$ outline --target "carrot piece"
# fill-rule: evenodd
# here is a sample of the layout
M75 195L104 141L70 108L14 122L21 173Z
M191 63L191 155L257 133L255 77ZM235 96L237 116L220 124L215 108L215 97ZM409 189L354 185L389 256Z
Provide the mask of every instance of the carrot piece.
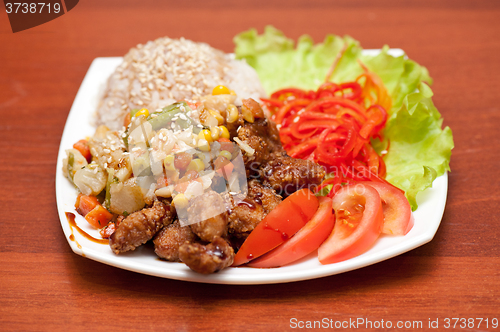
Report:
M73 148L79 151L82 155L82 156L86 158L87 162L89 162L93 159L92 158L88 144L88 141L83 139L81 140L80 140L73 145Z
M97 206L85 215L85 219L94 227L99 229L107 225L112 218L113 218L113 214L103 207L102 205L98 204Z
M79 194L76 202L75 207L78 213L84 216L92 210L98 205L100 204L96 197L94 196L89 196L81 194Z

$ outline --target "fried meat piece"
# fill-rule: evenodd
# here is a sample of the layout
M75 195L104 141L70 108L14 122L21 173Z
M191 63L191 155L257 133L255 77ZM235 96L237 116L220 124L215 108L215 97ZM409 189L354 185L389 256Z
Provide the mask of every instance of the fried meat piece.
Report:
M274 122L265 118L257 119L252 124L247 122L242 125L237 132L237 137L255 150L254 154L250 157L245 153L243 157L246 168L252 173L255 173L261 166L276 155L283 155L285 152L282 147L279 137L279 133Z
M249 234L265 217L272 210L280 203L282 199L273 189L263 186L258 180L252 180L248 182L248 195L242 200L232 200L232 206L229 215L229 234L240 238L242 237L246 238Z
M211 243L204 245L200 243L186 243L180 246L179 251L179 259L183 262L190 268L196 272L206 274L214 273L221 270L226 267L230 266L233 262L234 258L234 250L225 240L220 237L215 237Z
M155 201L153 206L149 208L145 208L139 211L132 213L120 222L115 231L110 237L109 243L112 250L115 254L117 254L132 250L152 239L155 234L165 225L170 224L173 220L175 213L172 211L169 203L164 203L160 201Z
M253 178L260 178L263 183L273 188L280 194L287 196L299 189L306 187L313 187L320 184L325 175L325 171L323 167L309 160L297 159L288 156L283 149L279 137L279 133L273 121L265 119L260 119L252 123L245 123L238 131L238 138L245 142L256 151L252 156L244 155L245 166L247 169L247 175Z
M191 242L195 241L196 237L194 233L191 230L189 226L181 226L178 219L171 224L167 226L162 228L156 235L153 240L155 248L155 253L161 258L165 259L169 261L180 261L179 256L179 247L183 244L187 242Z
M194 198L189 202L188 211L188 221L193 232L203 241L210 242L216 237L224 236L227 232L227 226L228 222L227 213L223 198L217 193L213 191L209 191Z
M283 156L275 156L275 158L270 160L260 169L260 173L263 183L273 188L277 192L286 196L302 188L310 188L319 185L322 181L325 175L325 169L319 165L311 161L307 160L293 158L289 156L285 155Z

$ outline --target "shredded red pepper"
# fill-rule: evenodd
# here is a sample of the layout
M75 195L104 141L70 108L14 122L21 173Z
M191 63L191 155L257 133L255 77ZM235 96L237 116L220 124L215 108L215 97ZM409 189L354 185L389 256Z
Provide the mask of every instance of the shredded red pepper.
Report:
M341 188L342 184L360 181L371 181L386 182L386 167L382 156L378 155L371 145L371 139L376 138L382 139L382 133L388 117L387 111L391 106L391 98L379 77L361 64L365 72L354 81L340 84L329 82L324 83L315 92L294 88L283 89L275 92L270 97L262 100L272 114L273 119L280 127L280 138L284 148L290 156L314 161L326 168L327 172L334 175L324 180L315 190L319 191L327 186L332 185L329 195L331 197Z

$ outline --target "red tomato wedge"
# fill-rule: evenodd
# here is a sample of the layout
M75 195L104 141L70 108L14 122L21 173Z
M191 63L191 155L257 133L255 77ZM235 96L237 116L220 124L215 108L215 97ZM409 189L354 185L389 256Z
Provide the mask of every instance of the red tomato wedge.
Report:
M346 260L361 254L371 247L379 236L383 226L383 211L380 196L376 189L368 185L357 185L348 185L344 187L333 197L332 206L335 212L336 221L332 233L318 249L318 258L321 264L327 264L339 262Z
M334 225L334 218L332 208L332 200L327 197L319 197L319 208L310 221L291 238L274 249L260 257L250 261L247 265L252 267L267 268L283 266L306 256L318 248L330 234Z
M379 182L360 182L361 184L365 184L371 186L377 190L381 198L384 218L384 225L382 231L383 234L396 235L405 235L411 230L414 224L414 221L409 202L401 191L395 187L391 185Z
M308 189L301 189L288 197L283 201L262 220L249 235L235 256L233 266L238 266L246 263L251 260L260 256L273 249L290 238L306 224L312 217L318 209L319 202L315 195Z

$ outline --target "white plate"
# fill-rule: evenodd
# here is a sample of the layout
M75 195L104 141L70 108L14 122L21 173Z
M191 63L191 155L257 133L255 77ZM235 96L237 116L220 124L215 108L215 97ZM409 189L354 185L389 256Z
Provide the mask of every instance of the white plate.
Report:
M140 273L166 278L206 283L229 284L267 284L289 282L316 278L333 275L367 266L396 256L420 246L432 240L440 224L446 202L448 179L446 174L435 180L432 188L418 195L419 208L414 214L415 224L412 230L405 236L396 237L382 236L370 250L359 256L346 261L329 265L321 265L317 259L318 254L314 253L294 264L284 267L272 269L260 269L244 267L228 268L213 275L202 275L192 271L182 263L172 263L159 260L150 247L142 246L133 252L119 255L113 254L108 245L99 244L87 239L74 228L73 232L64 213L71 212L76 215L76 222L79 227L96 238L100 238L98 232L90 227L83 217L75 212L76 190L62 174L62 161L65 156L65 150L71 148L74 142L93 134L95 130L90 123L91 117L96 108L99 94L109 76L120 63L123 58L116 57L112 58L96 58L91 65L82 83L69 114L62 136L57 163L56 180L56 194L58 211L62 228L70 246L75 253L102 263ZM395 50L392 55L402 55L402 50Z

